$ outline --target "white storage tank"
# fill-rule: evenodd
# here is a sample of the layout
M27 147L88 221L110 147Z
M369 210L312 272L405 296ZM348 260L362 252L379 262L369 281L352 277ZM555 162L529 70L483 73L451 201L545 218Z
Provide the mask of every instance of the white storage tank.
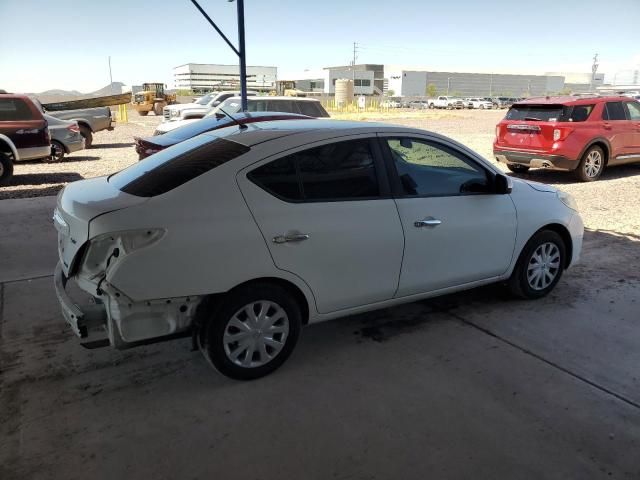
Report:
M353 80L349 79L336 79L335 86L335 98L336 106L340 107L351 104L354 98L354 84Z

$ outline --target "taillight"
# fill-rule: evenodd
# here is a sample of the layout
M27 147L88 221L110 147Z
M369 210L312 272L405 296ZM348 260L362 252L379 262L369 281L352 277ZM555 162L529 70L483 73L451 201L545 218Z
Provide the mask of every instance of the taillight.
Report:
M558 141L566 139L568 135L572 132L572 129L568 127L563 127L559 128L555 128L553 131L553 141Z
M500 125L497 125L496 128L496 138L499 138L500 134Z
M74 133L80 133L80 130L78 125L76 124L72 124L67 127L67 130Z

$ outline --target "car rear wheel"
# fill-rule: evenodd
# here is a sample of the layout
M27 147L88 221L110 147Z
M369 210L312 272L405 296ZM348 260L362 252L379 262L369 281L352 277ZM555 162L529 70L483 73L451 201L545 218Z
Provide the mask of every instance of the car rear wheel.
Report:
M65 148L63 144L56 140L52 140L51 142L52 150L52 156L46 157L42 160L48 163L52 163L61 161L65 155Z
M522 165L516 164L507 164L507 168L511 171L515 173L525 173L529 171L530 167Z
M163 102L158 102L154 104L153 112L154 111L155 116L162 116L163 112L163 109L166 104Z
M578 166L574 171L574 173L577 179L584 182L588 182L593 181L599 178L603 171L605 166L605 156L601 147L593 146L586 151Z
M479 107L479 109L485 109L484 105L481 104Z
M13 163L11 159L5 154L0 152L0 186L7 184L13 175Z
M91 148L93 139L92 131L86 126L80 125L80 132L83 137L84 137L85 141L85 148L87 149Z
M140 111L138 112L140 116L147 116L149 112L147 111Z
M301 310L295 299L286 289L274 284L263 283L245 286L231 292L216 311L208 311L200 348L204 355L219 372L231 378L242 380L249 380L259 378L273 372L285 362L293 350L297 342L301 326Z
M514 270L508 282L509 290L517 297L529 299L536 299L547 295L556 285L560 279L564 269L566 254L566 246L558 233L550 230L542 230L535 234L527 243L521 253Z

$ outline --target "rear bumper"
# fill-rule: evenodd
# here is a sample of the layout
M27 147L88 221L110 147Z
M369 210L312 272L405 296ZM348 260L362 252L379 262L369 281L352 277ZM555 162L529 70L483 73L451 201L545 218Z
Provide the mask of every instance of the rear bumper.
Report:
M85 139L80 134L80 138L72 141L68 141L64 142L65 148L67 149L67 153L71 153L77 151L85 149Z
M66 321L75 335L82 339L81 343L89 348L109 345L107 326L107 313L104 304L89 304L81 306L77 305L67 292L67 278L64 274L60 263L58 263L54 273L54 284L56 295L62 311L63 316Z
M52 149L51 145L46 145L42 146L34 147L18 149L18 157L17 161L24 161L36 159L49 157L51 155Z
M543 168L555 170L568 171L574 170L577 166L578 162L561 155L551 155L542 153L518 151L504 150L494 148L494 155L497 161L506 164L516 164L534 168Z

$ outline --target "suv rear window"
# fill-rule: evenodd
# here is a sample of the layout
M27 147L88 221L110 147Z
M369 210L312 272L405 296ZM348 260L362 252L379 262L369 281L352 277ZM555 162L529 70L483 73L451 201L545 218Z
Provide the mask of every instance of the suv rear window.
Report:
M505 118L509 120L535 121L554 122L582 122L587 120L593 110L594 105L577 105L573 106L553 105L529 105L515 104L509 110Z
M151 197L163 194L249 151L249 147L224 139L204 135L193 138L161 151L109 177L109 182L122 191L129 194L141 197Z
M0 121L12 121L33 120L33 113L25 101L18 98L4 98L0 100Z

